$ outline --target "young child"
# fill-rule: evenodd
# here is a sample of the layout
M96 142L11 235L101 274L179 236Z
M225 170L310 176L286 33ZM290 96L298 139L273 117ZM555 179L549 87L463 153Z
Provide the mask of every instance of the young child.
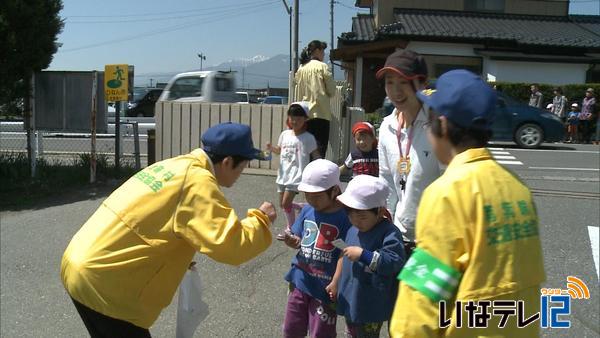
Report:
M300 205L293 203L293 199L298 192L298 185L300 184L302 172L306 166L310 161L310 155L314 158L319 156L316 140L313 135L306 131L306 122L308 119L309 108L307 102L295 102L290 105L287 114L287 123L290 129L283 131L280 135L277 146L267 144L267 148L274 153L280 155L280 164L277 177L276 182L280 196L280 207L284 210L287 220L287 230L294 223L295 215L295 210L301 209ZM277 237L281 239L282 234Z
M364 174L377 177L379 174L379 165L377 143L374 126L367 122L357 122L352 129L352 133L355 141L356 149L349 154L344 164L340 168L342 174L352 168L353 176Z
M340 193L339 168L332 161L317 159L306 166L298 189L304 193L308 204L302 209L291 230L285 233L284 242L293 249L300 249L292 261L291 268L284 278L290 283L290 287L283 328L284 337L305 337L308 331L311 337L336 337L336 312L332 303L337 293L337 281L341 272L340 256L342 252L331 243L338 239L343 239L351 225L344 209L337 203L336 198Z
M568 128L568 132L569 138L566 142L575 142L577 139L579 119L578 104L574 102L571 106L571 110L568 114L567 120Z
M343 265L338 287L338 295L337 312L346 318L347 337L378 337L382 324L391 318L398 289L397 276L405 262L405 255L401 230L383 216L389 191L388 187L379 179L368 175L359 175L349 182L345 192L337 198L344 205L353 226L346 235L346 247L343 251Z

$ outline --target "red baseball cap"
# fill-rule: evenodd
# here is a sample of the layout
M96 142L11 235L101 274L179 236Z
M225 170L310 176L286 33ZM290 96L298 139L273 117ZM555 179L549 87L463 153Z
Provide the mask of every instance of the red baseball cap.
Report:
M392 72L408 80L418 79L416 78L426 79L428 73L426 64L424 58L419 54L411 50L405 49L399 49L387 57L384 67L379 70L376 74L376 78L380 79L388 72Z
M372 135L373 136L375 136L375 131L374 126L367 122L358 122L356 123L355 123L352 129L352 135L354 135L358 132L366 132Z

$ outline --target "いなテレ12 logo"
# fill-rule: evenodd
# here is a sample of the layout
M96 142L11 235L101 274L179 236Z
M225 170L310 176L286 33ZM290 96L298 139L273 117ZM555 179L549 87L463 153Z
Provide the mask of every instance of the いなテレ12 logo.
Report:
M540 324L542 328L570 328L571 324L570 320L563 317L571 314L571 299L590 299L590 294L589 289L585 283L579 278L572 276L567 276L567 289L551 288L541 288L541 320Z

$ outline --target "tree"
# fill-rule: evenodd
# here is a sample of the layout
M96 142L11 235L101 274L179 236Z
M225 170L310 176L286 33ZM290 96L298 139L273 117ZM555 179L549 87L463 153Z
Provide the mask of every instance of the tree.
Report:
M30 118L31 114L30 103L31 79L34 72L47 68L50 64L54 54L60 46L57 42L57 37L65 24L58 14L63 7L62 0L1 0L0 5L0 110L10 111L23 114L28 137L28 157L31 162L30 136L31 128Z

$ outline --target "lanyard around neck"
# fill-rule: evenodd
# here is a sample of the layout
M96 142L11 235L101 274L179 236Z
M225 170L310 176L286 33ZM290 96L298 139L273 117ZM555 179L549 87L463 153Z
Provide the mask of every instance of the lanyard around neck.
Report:
M414 119L409 127L407 144L405 154L406 154L406 158L409 158L409 154L412 143L414 131L414 124L416 120L416 116L415 119ZM400 158L404 158L403 154L401 142L401 135L402 123L400 120L398 126L396 133L399 151ZM402 120L404 120L404 115L400 115L402 116ZM418 112L417 115L418 117Z

